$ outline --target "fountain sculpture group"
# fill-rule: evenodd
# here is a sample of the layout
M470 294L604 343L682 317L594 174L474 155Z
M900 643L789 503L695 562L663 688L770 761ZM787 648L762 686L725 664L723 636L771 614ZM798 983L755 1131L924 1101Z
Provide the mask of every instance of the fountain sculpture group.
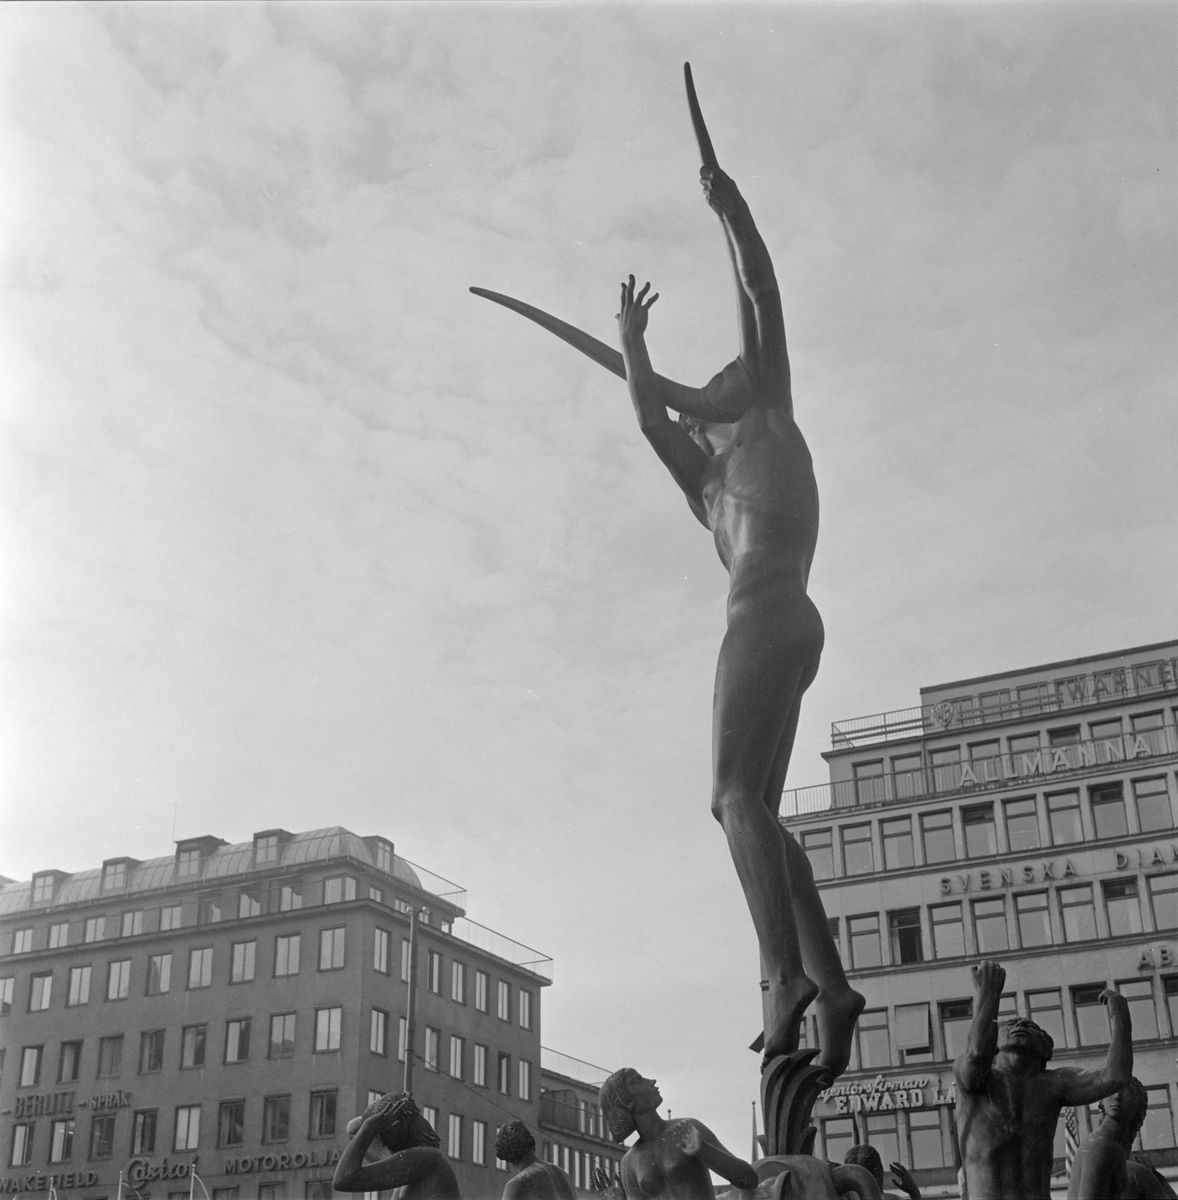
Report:
M629 1067L613 1074L601 1088L601 1107L616 1141L639 1134L623 1160L620 1180L597 1183L620 1200L713 1200L712 1171L733 1184L733 1196L882 1200L881 1184L865 1166L829 1164L812 1156L816 1134L809 1115L816 1096L846 1069L863 997L849 986L806 855L777 817L803 695L816 675L823 642L823 623L806 590L818 529L818 496L810 454L795 421L781 299L770 257L742 194L718 162L685 64L687 99L702 160L700 177L705 199L720 221L737 281L739 355L700 389L655 374L644 342L650 311L658 296L630 276L621 285L618 322L621 352L521 300L475 287L471 291L530 318L626 381L640 429L679 487L695 517L710 530L729 577L728 618L714 685L712 811L724 831L757 935L763 970L764 1028L753 1048L764 1050L761 1092L766 1155L751 1165L733 1154L697 1119L664 1120L657 1085ZM958 1137L968 1200L1048 1200L1054 1129L1062 1106L1105 1100L1106 1121L1080 1152L1068 1196L1076 1200L1175 1194L1125 1155L1144 1111L1134 1086L1128 1009L1119 993L1105 992L1113 1038L1105 1065L1096 1070L1049 1069L1051 1037L1026 1018L995 1023L1005 972L994 962L973 968L977 1002L966 1049L956 1062ZM341 1192L404 1187L403 1197L451 1200L459 1195L455 1176L432 1131L407 1095L385 1096L352 1122L334 1183ZM557 1168L540 1163L517 1130L502 1143L517 1171L503 1195L551 1200L573 1194ZM817 1019L819 1049L798 1049L802 1019L812 1005ZM376 1140L390 1153L366 1166L365 1157Z

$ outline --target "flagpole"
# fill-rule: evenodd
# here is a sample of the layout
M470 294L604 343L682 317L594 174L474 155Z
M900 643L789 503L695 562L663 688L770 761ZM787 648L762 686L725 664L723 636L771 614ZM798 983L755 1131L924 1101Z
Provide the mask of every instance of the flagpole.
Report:
M116 1196L116 1200L122 1200L123 1172L121 1169L118 1175L118 1183Z

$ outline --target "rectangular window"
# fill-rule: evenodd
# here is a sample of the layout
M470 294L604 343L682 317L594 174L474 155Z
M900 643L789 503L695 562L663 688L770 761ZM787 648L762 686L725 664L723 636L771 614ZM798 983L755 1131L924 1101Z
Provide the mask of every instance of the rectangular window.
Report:
M345 926L320 930L319 947L319 971L341 969L344 965Z
M32 1159L33 1137L35 1124L14 1124L12 1150L10 1160L12 1166L21 1166L28 1165Z
M890 1163L897 1160L899 1156L898 1118L895 1113L866 1114L865 1122L868 1144L875 1148L880 1154L883 1161Z
M853 1117L839 1117L837 1118L827 1118L822 1121L824 1148L825 1157L830 1161L837 1163L843 1163L846 1151L858 1142Z
M295 1035L296 1013L290 1012L271 1015L268 1048L268 1059L292 1057L295 1051Z
M960 787L962 774L960 746L951 746L931 750L929 755L933 773L934 790L938 792L954 791Z
M354 877L344 876L326 879L324 886L324 904L329 904L354 900L357 893L357 882Z
M440 1040L440 1030L427 1026L425 1030L425 1044L423 1065L426 1070L437 1071L438 1067Z
M876 967L882 965L882 960L878 914L864 914L866 915L848 917L847 920L852 966L856 969Z
M217 897L200 901L198 908L198 924L207 924L220 923L223 919L227 919L227 914L231 911L228 906L230 902L228 898L222 897Z
M1156 928L1161 929L1178 928L1178 872L1161 875L1152 876L1147 879Z
M925 863L929 865L956 860L956 854L951 811L922 814L920 819L923 848Z
M1109 1024L1104 1007L1100 1001L1100 995L1104 988L1103 983L1071 987L1072 1002L1080 1046L1099 1046L1109 1043Z
M152 1109L138 1110L133 1113L131 1151L132 1155L146 1155L155 1153L158 1124L158 1109Z
M1169 1035L1173 1038L1178 1038L1178 976L1171 975L1163 978L1162 982L1165 1005L1169 1021Z
M488 1048L484 1045L475 1043L472 1082L479 1086L487 1087L487 1068Z
M965 951L964 932L961 906L960 901L930 906L930 920L934 957L939 959L964 955Z
M189 951L188 989L196 989L211 986L213 950L211 946Z
M83 942L89 943L103 940L105 928L105 916L99 916L85 919Z
M300 910L303 906L302 890L288 885L284 885L280 888L279 897L279 911L284 912Z
M299 973L300 959L301 935L297 934L277 936L275 940L275 957L274 976L279 977L294 975Z
M510 1095L510 1084L511 1080L510 1061L510 1055L500 1052L498 1056L498 1089L501 1094Z
M146 995L153 995L166 994L170 989L170 981L172 954L168 952L149 956L148 963L146 991Z
M159 931L163 932L180 928L182 923L182 907L178 905L160 907Z
M891 960L893 965L923 962L923 949L919 908L911 908L888 912L889 937L891 952Z
M943 1001L938 1005L944 1058L950 1061L955 1060L965 1048L969 1029L972 1022L972 999Z
M501 980L497 982L497 1015L500 1020L506 1021L510 1021L510 985L505 981Z
M0 1016L11 1015L15 978L10 976L0 979ZM87 980L87 998L88 996L88 978ZM78 1001L83 1004L86 1001Z
M903 1066L933 1061L930 1006L928 1002L898 1005L895 1010L896 1024L896 1042Z
M260 867L268 864L277 863L279 858L279 846L277 834L270 834L255 838L254 847L254 859L255 867Z
M410 978L411 956L411 943L406 939L402 939L401 944L401 956L400 977L403 982L408 982Z
M20 1081L18 1086L23 1087L37 1086L40 1080L43 1045L23 1047L22 1051Z
M462 1118L459 1114L449 1113L448 1120L447 1153L451 1159L461 1159L462 1135Z
M373 968L378 972L385 974L389 973L390 966L389 962L390 954L391 935L388 931L378 928L374 932Z
M1021 852L1040 848L1041 842L1036 800L1033 796L1005 801L1004 810L1008 848L1012 852Z
M485 1013L489 1011L488 1004L488 990L489 978L485 972L476 969L475 976L475 1009Z
M238 897L238 918L242 920L260 915L262 911L262 902L260 896L247 892L241 892Z
M1125 997L1130 1011L1133 1040L1138 1041L1157 1039L1160 1035L1153 992L1152 978L1142 978L1128 981L1118 981L1114 987Z
M78 1006L87 1004L89 1000L91 976L91 969L89 965L70 968L68 980L67 1006Z
M334 1137L336 1130L337 1098L337 1089L311 1091L308 1136L312 1138Z
M975 900L972 904L974 927L977 951L979 955L1003 952L1009 949L1008 931L1006 917L1005 899L1000 897Z
M887 1013L885 1009L864 1011L860 1016L856 1028L856 1039L859 1057L859 1068L863 1070L882 1068L890 1065L890 1051Z
M486 1165L486 1147L487 1125L485 1121L475 1120L472 1123L472 1161L478 1165Z
M1125 835L1128 831L1126 811L1122 786L1120 782L1089 788L1089 794L1096 837L1100 839Z
M822 829L804 831L801 836L801 845L808 859L815 879L822 880L834 878L833 842L831 829Z
M121 1065L124 1035L120 1034L100 1038L99 1043L97 1078L109 1078L118 1077L121 1073Z
M370 1024L370 1052L382 1056L387 1054L387 1041L389 1016L388 1012L374 1007L371 1011Z
M879 803L886 799L882 760L852 764L855 789L856 803L860 805Z
M881 830L884 854L885 868L889 870L908 868L914 866L914 848L910 816L881 820Z
M1060 988L1025 993L1029 1017L1052 1037L1057 1051L1065 1047L1067 1043Z
M462 1004L466 1004L466 967L463 962L452 960L451 999L456 1002Z
M202 1023L183 1027L182 1032L181 1059L180 1068L192 1068L204 1066L206 1049L207 1033L207 1025Z
M69 922L59 922L51 925L49 929L49 937L48 944L50 949L65 947L68 943Z
M1167 783L1164 776L1150 779L1133 780L1132 784L1139 827L1142 833L1171 829L1174 823Z
M15 930L13 936L12 954L26 953L32 950L33 930L30 926L29 928Z
M894 756L891 761L896 799L906 799L924 794L925 788L922 758L919 753Z
M34 1012L46 1010L50 1007L53 977L53 972L43 972L32 975L30 979L30 986L28 1010Z
M263 1104L262 1142L269 1143L286 1141L289 1136L291 1098L289 1094L265 1096Z
M81 1058L83 1044L82 1040L73 1040L60 1043L58 1082L63 1083L75 1082L79 1079Z
M930 1110L913 1110L908 1113L910 1156L909 1160L914 1168L944 1168L947 1164L941 1133L939 1108Z
M464 1038L451 1034L449 1044L449 1076L460 1079L463 1077Z
M518 1063L518 1098L524 1101L531 1101L531 1061L520 1059Z
M403 1017L398 1017L398 1060L404 1062L406 1058L407 1048L408 1026L407 1019Z
M217 1147L230 1147L242 1145L244 1140L244 1116L245 1102L242 1098L220 1102L218 1111Z
M89 1158L97 1160L110 1159L113 1155L113 1151L115 1127L115 1113L96 1115L92 1117L90 1135Z
M143 921L143 910L124 912L121 916L121 937L137 936L142 933Z
M851 875L871 873L874 869L874 858L872 844L870 823L843 826L840 831L844 874Z
M997 852L994 813L992 804L966 806L962 810L962 819L967 857L973 858L991 856Z
M131 960L118 960L109 963L106 996L107 1001L112 1001L126 999L129 995Z
M1046 891L1015 895L1014 900L1021 947L1025 949L1052 944L1052 936L1048 906L1048 895Z
M1110 936L1117 936L1140 933L1142 929L1141 913L1137 879L1132 877L1122 879L1102 881L1101 885L1108 919ZM1135 1036L1138 1031L1134 1028Z
M141 1034L139 1073L153 1073L162 1070L164 1053L165 1037L165 1029L146 1031Z
M314 1052L338 1051L340 1047L342 1014L342 1009L339 1005L316 1009L315 1036Z
M1075 790L1046 795L1048 818L1052 844L1056 846L1076 843L1084 840L1080 810L1079 794Z
M253 981L255 977L256 941L252 940L245 942L233 943L232 948L230 983L235 984Z
M532 992L520 988L518 994L518 1023L521 1028L530 1030L532 1026Z
M1095 938L1097 935L1093 897L1091 884L1084 884L1057 890L1061 912L1065 942L1073 942Z
M1168 1085L1146 1087L1147 1099L1147 1109L1140 1135L1140 1144L1145 1150L1168 1149L1175 1147L1175 1130Z
M225 1053L224 1061L231 1064L248 1061L249 1055L251 1017L228 1020L226 1026Z
M442 955L430 949L427 955L427 987L429 991L440 995L442 991Z

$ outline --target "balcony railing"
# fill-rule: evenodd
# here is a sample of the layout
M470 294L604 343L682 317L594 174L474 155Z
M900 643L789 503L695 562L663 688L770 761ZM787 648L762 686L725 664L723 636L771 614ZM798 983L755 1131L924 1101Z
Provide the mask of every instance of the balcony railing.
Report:
M1095 740L1041 748L1029 752L1001 755L902 772L888 772L878 775L784 791L780 813L785 818L833 809L911 801L918 798L978 792L1023 785L1036 786L1119 763L1137 769L1178 756L1178 729L1169 724L1161 728Z
M1110 701L1138 699L1178 690L1178 658L1154 660L1017 688L1013 697L1009 688L954 697L932 704L832 722L831 737L833 750L841 750L937 734L950 730L969 728L1075 710Z
M453 936L537 975L551 983L553 979L553 958L541 952L507 937L466 917L459 917L453 923L451 931Z

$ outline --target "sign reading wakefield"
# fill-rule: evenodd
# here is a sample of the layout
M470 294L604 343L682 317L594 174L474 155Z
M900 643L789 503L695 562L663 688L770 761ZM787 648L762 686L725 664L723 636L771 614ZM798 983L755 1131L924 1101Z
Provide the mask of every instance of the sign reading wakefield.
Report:
M98 1174L94 1171L79 1171L73 1172L19 1176L0 1177L0 1194L9 1194L27 1192L53 1190L76 1187L94 1187L98 1181Z

